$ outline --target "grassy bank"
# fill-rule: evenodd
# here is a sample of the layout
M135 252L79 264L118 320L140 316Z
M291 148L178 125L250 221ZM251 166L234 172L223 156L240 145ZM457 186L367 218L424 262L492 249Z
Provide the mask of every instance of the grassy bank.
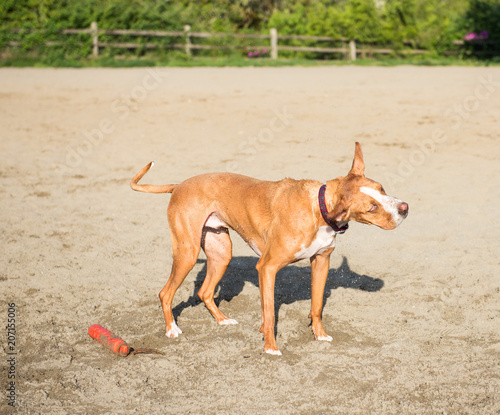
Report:
M128 57L124 58L116 57L102 57L91 59L67 59L47 60L33 56L17 56L13 55L0 60L0 67L72 67L76 68L99 67L121 68L134 67L151 67L155 66L168 67L271 67L294 66L344 66L348 65L365 66L394 66L405 65L428 66L479 66L500 65L500 60L461 59L454 57L444 57L422 56L406 58L360 59L355 61L341 60L283 59L274 60L266 58L251 59L239 56L219 57L212 58L202 57L185 58L185 57L163 59L156 57Z

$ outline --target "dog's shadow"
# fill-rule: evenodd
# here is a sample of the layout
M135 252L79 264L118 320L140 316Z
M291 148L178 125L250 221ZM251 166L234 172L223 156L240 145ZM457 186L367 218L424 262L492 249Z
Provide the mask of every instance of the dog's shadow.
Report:
M282 304L291 304L298 301L311 299L311 267L301 267L290 265L277 272L275 288L275 304L276 324L279 310ZM230 302L235 297L242 292L246 281L258 287L258 274L255 267L259 258L253 257L233 257L225 274L215 291L215 302L218 306L222 300ZM357 274L350 269L347 259L343 257L342 264L337 268L330 268L324 292L324 304L331 295L332 291L340 287L356 289L369 292L375 292L381 290L384 285L383 280L365 275ZM184 309L197 305L201 302L197 294L206 275L207 268L205 259L197 261L204 265L197 275L193 294L186 300L174 307L172 311L176 319Z

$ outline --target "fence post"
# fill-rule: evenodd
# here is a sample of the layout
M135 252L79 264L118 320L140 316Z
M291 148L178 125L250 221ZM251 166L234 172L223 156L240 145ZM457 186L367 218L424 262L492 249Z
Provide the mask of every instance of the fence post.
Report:
M271 27L270 32L270 40L271 54L271 58L273 59L277 59L278 57L278 36L277 29Z
M186 35L185 52L188 57L191 57L192 55L191 41L190 34L190 29L191 29L190 25L185 25L184 27L184 31Z
M349 44L350 54L350 59L351 61L355 61L357 56L356 51L356 44L355 40L350 40Z
M97 57L99 53L98 34L98 29L97 22L93 21L91 24L90 30L91 32L93 49L92 53L94 57Z

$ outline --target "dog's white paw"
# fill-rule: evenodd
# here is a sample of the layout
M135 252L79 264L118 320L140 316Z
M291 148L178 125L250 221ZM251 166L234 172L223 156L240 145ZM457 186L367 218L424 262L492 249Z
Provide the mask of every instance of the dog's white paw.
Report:
M316 339L320 341L325 341L330 342L334 339L330 336L328 335L326 336L320 336L316 338Z
M281 356L282 354L280 350L276 350L268 349L269 350L265 350L265 353L278 356Z
M176 338L180 335L178 334L182 334L182 330L178 327L176 323L174 323L176 322L172 323L171 328L166 332L166 336L170 338Z
M233 319L225 319L220 322L219 321L219 325L234 325L239 324L237 320Z

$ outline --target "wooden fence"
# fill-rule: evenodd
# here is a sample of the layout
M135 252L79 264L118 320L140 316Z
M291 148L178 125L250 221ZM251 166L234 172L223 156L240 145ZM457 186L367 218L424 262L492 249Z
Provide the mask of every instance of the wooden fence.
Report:
M355 40L322 36L284 35L279 35L276 29L270 29L269 34L252 34L192 32L190 26L186 25L183 31L122 30L116 29L99 29L96 22L92 22L89 29L64 29L59 32L64 35L79 34L87 34L91 36L92 44L92 55L97 58L101 48L135 49L139 48L152 49L165 47L184 50L187 56L191 56L194 50L209 50L217 48L236 49L244 48L250 51L258 51L269 50L271 59L278 59L279 51L309 52L325 54L340 54L346 59L353 61L357 59L358 55L362 57L377 55L387 55L395 53L394 49L372 47L365 45L359 47ZM98 39L101 35L114 36L149 37L172 38L177 39L177 43L162 43L103 42ZM196 43L192 41L196 39L215 39L217 38L250 39L267 40L267 45L259 45L255 46L215 45ZM339 44L341 47L294 46L279 44L278 40L289 41L326 42ZM410 48L398 52L406 54L425 54L428 50ZM44 42L48 46L54 46L61 42ZM20 42L10 41L9 46L19 46ZM455 41L456 46L464 45L464 41ZM458 54L458 51L450 51L445 54Z

